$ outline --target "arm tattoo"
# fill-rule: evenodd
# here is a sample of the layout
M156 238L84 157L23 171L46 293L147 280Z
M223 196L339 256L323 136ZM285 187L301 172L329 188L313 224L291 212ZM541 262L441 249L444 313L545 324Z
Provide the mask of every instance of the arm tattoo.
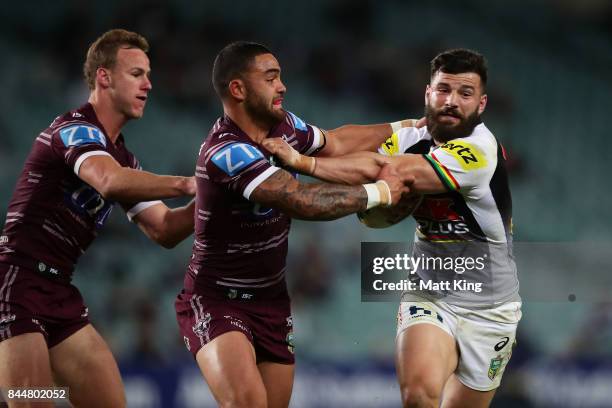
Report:
M251 195L252 200L264 205L280 209L294 218L312 220L333 220L355 212L365 210L367 203L367 193L361 185L355 186L347 186L332 184L307 184L298 182L287 171L279 170L258 186Z

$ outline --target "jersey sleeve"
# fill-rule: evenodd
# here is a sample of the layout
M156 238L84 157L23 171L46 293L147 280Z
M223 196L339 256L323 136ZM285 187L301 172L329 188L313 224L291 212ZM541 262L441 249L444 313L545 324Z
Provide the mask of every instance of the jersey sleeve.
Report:
M473 139L454 139L440 146L429 153L424 155L425 159L429 162L445 186L451 191L468 192L485 184L488 185L497 164L497 157L496 146L484 140Z
M393 156L400 155L406 152L407 149L419 141L421 136L418 129L413 127L406 127L400 129L392 134L388 139L379 146L378 153L387 156Z
M303 155L313 156L325 146L325 137L322 131L318 127L308 124L294 114L287 111L286 121L293 127L292 135L285 137L286 142Z
M56 131L56 138L54 138L54 147L62 156L66 164L71 168L77 176L81 165L88 157L102 155L111 156L107 149L107 141L103 132L97 127L91 124L83 122L83 123L72 124Z
M228 189L249 199L252 192L263 182L281 168L272 166L257 145L239 141L230 141L209 148L207 152L202 152L199 162L203 159L207 175L211 181L224 186Z

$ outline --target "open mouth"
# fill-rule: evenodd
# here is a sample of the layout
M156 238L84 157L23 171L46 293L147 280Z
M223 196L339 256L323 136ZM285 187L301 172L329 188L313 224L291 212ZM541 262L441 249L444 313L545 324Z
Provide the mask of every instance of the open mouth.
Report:
M278 106L282 105L283 100L284 99L281 98L273 100L273 104L274 106Z
M145 100L146 102L147 98L146 96L137 96L137 100L138 99L144 102Z

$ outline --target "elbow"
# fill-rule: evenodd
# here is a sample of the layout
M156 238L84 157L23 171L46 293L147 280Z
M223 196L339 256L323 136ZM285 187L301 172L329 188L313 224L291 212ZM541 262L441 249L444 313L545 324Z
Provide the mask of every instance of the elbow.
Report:
M177 245L181 240L177 238L175 234L173 234L166 223L158 228L153 231L151 235L151 239L159 245L166 249L172 249L177 246Z
M120 189L116 180L118 179L114 175L110 174L103 176L97 188L98 193L105 199L110 200L117 201L120 197Z
M161 239L163 240L158 240L157 243L166 249L172 249L176 247L179 241L167 239Z
M156 243L166 249L172 249L176 247L176 245L180 242L169 234L163 231L156 231L150 234L150 238Z

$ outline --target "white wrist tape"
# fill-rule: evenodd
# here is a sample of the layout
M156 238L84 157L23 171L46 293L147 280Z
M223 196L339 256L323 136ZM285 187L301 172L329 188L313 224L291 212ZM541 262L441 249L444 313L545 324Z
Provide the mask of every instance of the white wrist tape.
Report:
M363 184L364 189L365 188L368 198L366 210L378 206L387 206L391 205L391 194L390 189L387 183L383 180L379 180L375 183Z
M297 170L302 173L309 175L313 175L316 165L316 160L314 157L302 155L298 151L291 147L290 146L291 156L290 160L287 164L291 167Z

